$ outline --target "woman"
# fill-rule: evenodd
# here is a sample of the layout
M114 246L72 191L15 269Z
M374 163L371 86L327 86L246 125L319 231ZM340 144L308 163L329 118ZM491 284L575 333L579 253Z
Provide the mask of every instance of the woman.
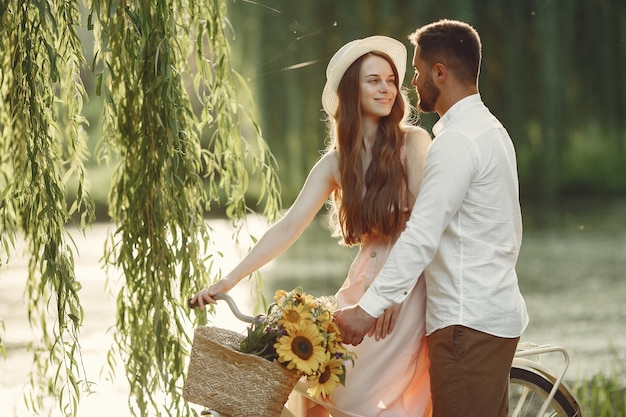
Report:
M297 239L330 197L334 230L347 246L360 245L360 249L337 296L339 308L356 303L382 266L393 243L404 227L420 185L425 155L432 138L424 129L409 125L410 105L401 85L405 73L407 53L402 43L384 36L373 36L347 43L332 57L326 72L327 79L322 96L323 107L329 118L329 131L332 141L326 152L311 170L297 199L284 216L267 230L254 247L230 273L207 289L199 291L191 301L200 304L215 303L214 295L231 289L240 281L283 252ZM350 349L357 353L356 366L347 370L346 385L336 389L325 403L325 408L292 396L288 406L297 416L318 417L331 415L335 417L410 417L428 415L430 411L430 395L424 323L425 301L424 280L420 280L402 305L389 309L359 346Z

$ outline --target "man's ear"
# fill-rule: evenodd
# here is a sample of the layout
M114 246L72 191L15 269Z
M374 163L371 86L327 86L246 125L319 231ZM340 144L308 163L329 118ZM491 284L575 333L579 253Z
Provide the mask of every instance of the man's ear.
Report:
M437 83L442 83L446 80L448 76L448 72L446 66L442 63L436 63L433 67L433 74L434 78Z

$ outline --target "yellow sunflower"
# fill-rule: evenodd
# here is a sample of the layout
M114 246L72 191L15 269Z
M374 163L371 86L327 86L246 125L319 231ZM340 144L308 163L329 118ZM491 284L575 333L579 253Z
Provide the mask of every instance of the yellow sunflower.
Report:
M282 309L282 319L278 320L278 324L286 329L298 327L305 323L309 323L312 318L310 311L303 305L296 305L290 304Z
M282 298L287 296L287 292L284 290L280 289L275 292L274 299L277 302L279 302Z
M302 292L295 291L291 293L294 297L295 302L298 304L304 304L308 309L312 309L315 305L315 297L309 294Z
M310 375L320 367L320 363L324 363L326 359L325 349L322 345L323 337L314 324L304 324L301 326L287 329L287 335L281 336L274 345L277 353L279 362L283 363L287 362L287 368L292 369L296 368L300 371Z
M331 353L345 353L346 351L345 347L342 344L342 338L338 327L335 322L330 321L325 323L320 326L320 330L326 335L327 345L327 350Z
M315 319L318 324L318 327L325 330L332 321L333 320L333 316L331 312L326 310L322 310L316 315Z
M330 393L341 383L340 377L344 372L342 359L331 357L326 363L321 366L320 371L314 375L307 377L310 385L307 391L313 398L318 398L320 397L327 398Z

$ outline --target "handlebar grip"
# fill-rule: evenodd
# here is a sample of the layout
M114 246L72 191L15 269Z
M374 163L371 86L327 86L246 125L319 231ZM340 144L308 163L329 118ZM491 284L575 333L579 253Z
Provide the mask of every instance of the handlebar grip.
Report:
M264 321L264 315L258 315L254 317L246 315L241 313L233 299L225 293L219 292L212 297L216 300L222 300L226 301L233 314L240 320L244 322L249 323L258 324ZM187 305L191 308L195 308L200 305L196 302L192 303L190 298Z

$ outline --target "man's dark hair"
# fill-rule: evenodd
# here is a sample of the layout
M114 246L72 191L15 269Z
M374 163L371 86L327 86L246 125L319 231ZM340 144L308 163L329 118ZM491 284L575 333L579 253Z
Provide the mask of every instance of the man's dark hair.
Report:
M473 27L463 22L452 20L444 19L424 26L418 29L408 37L412 44L419 48L419 57L431 65L442 62L460 81L477 84L480 68L482 49L479 35Z

